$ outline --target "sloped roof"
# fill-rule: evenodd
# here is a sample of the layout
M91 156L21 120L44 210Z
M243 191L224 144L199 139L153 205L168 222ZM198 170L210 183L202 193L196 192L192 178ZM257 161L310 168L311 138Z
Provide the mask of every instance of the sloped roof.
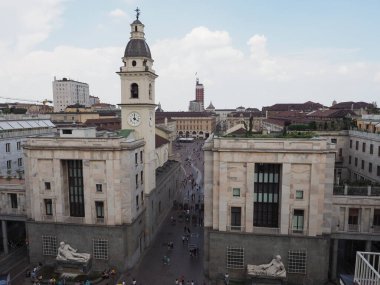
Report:
M155 137L155 148L158 148L165 144L168 144L169 142L170 141L156 134Z

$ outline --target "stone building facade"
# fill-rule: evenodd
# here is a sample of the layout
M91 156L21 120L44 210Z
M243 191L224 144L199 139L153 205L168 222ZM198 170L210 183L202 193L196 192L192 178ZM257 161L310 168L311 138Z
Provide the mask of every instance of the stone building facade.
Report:
M228 270L232 277L244 277L247 264L265 264L277 254L281 255L288 272L288 281L297 284L304 284L304 279L309 284L322 284L328 279L329 263L329 254L332 213L332 203L335 150L335 145L324 139L263 139L214 137L205 142L205 176L204 180L205 202L205 235L204 239L205 255L205 273L214 279L221 272Z

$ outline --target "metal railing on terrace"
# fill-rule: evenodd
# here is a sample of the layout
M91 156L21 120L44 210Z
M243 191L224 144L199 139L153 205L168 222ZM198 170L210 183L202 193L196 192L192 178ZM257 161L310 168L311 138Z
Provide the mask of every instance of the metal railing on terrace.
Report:
M354 284L361 285L380 285L380 273L379 275L380 267L380 253L368 252L359 252L359 250L356 254L356 259L354 279Z
M343 185L345 186L338 185L334 185L333 191L333 195L355 196L380 196L380 186L355 186Z

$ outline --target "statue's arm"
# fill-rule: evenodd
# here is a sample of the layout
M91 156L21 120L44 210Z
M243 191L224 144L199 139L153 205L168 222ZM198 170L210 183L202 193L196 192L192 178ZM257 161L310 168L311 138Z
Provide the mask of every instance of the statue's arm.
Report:
M72 248L69 244L67 248L67 249L74 252L77 252L77 249Z

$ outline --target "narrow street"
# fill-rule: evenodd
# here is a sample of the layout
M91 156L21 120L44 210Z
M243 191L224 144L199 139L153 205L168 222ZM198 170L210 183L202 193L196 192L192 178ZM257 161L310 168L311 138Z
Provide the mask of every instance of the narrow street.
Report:
M185 285L188 284L193 280L195 284L208 284L204 278L203 269L203 211L200 206L203 201L203 154L202 149L203 141L196 141L192 143L187 143L177 144L173 152L180 155L183 168L186 174L186 179L182 182L178 200L178 207L171 210L164 223L153 244L148 250L140 262L132 271L122 275L119 279L120 284L124 281L128 284L132 284L133 277L137 281L137 285L166 285L175 284L175 280L183 279ZM194 247L199 247L195 254L191 254L189 250ZM172 242L174 247L172 249L167 245ZM187 236L188 240L182 241Z

